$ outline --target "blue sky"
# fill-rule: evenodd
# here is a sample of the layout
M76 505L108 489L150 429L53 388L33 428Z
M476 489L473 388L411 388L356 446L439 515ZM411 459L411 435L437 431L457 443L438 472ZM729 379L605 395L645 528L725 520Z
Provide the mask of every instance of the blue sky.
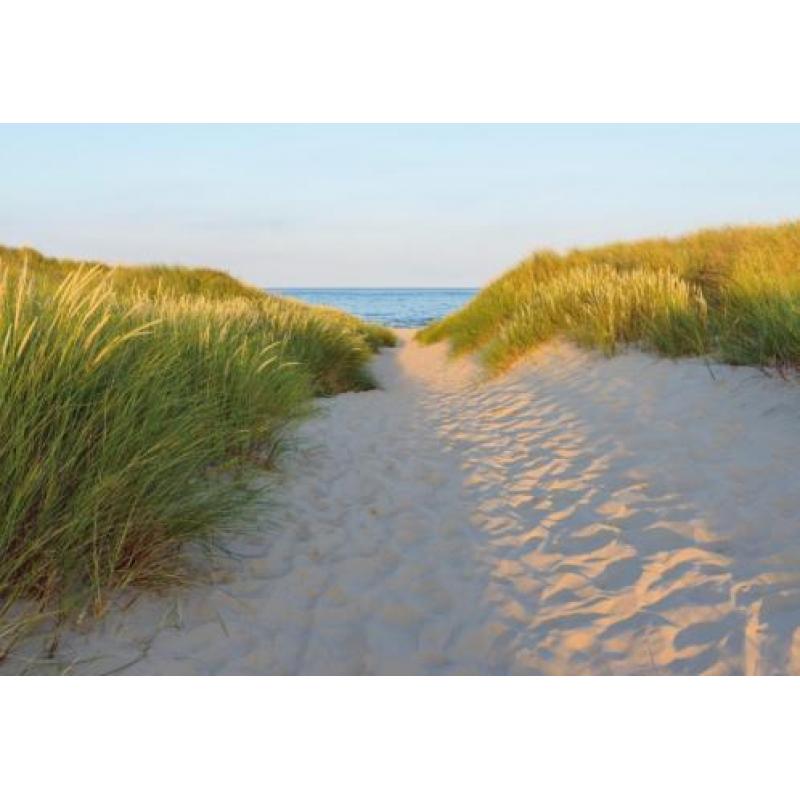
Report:
M600 125L230 125L30 126L0 125L0 244L28 244L49 254L124 263L154 262L220 266L260 286L478 286L537 247L563 248L632 237L676 234L709 225L783 220L800 216L800 126Z

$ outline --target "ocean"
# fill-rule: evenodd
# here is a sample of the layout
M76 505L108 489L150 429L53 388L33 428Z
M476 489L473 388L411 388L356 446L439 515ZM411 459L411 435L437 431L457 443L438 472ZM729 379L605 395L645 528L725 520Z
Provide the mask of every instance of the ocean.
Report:
M421 327L454 311L471 299L479 290L471 288L284 288L266 290L274 294L290 297L309 303L332 306L371 321L393 327Z

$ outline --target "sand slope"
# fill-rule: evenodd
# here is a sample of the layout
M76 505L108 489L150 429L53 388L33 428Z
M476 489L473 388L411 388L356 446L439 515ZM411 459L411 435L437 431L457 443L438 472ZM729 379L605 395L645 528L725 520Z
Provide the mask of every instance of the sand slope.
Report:
M129 610L112 612L90 631L65 634L55 661L23 660L35 654L31 642L1 670L139 673L800 673L800 516L795 471L800 459L800 388L747 369L711 368L698 361L669 362L634 353L608 360L565 345L551 346L499 381L481 382L469 361L447 362L444 346L420 348L405 333L403 347L379 355L375 368L385 390L324 400L321 414L302 428L302 448L288 459L277 495L281 507L260 522L254 535L233 537L224 583L137 600Z

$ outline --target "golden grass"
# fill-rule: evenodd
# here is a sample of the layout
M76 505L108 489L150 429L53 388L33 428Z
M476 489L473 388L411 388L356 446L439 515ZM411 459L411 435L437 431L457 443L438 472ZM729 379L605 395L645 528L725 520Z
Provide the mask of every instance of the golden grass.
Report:
M478 351L489 368L500 371L543 341L559 335L612 354L619 343L632 344L669 356L706 354L728 363L794 367L800 364L800 222L771 226L745 226L703 231L677 239L657 239L576 250L562 255L547 251L537 252L487 286L465 307L418 333L421 342L450 341L454 352Z

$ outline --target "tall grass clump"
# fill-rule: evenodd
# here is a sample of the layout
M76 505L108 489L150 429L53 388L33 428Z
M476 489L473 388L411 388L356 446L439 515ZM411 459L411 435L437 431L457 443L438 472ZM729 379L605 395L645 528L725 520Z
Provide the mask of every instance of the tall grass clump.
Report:
M486 346L484 352L485 363L494 371L501 370L527 351L557 335L564 335L582 345L600 349L607 354L613 354L619 344L632 343L642 344L672 355L694 355L704 351L706 344L706 304L701 292L667 271L630 270L623 275L610 267L582 268L554 278L542 285L541 290L516 309L510 320Z
M253 495L253 470L271 464L292 425L309 413L313 396L372 386L366 366L376 341L357 319L243 290L213 291L206 295L201 284L182 292L177 286L186 276L120 279L114 269L69 265L49 275L47 264L25 268L11 262L0 274L0 573L0 658L23 629L42 616L60 615L79 606L101 612L113 588L158 584L173 580L179 570L181 545L189 541L207 542L212 533L233 524Z
M562 255L548 251L536 253L486 287L462 309L421 331L417 338L426 343L448 340L454 353L478 351L491 370L501 370L544 341L560 335L610 354L621 344L633 344L670 357L706 354L730 363L781 367L800 366L800 223L789 223L777 226L743 227L704 231L678 239L657 239L572 251Z
M734 277L718 304L718 313L716 350L720 360L737 365L765 365L782 369L800 366L800 268L798 274L773 278L761 271L742 271Z

